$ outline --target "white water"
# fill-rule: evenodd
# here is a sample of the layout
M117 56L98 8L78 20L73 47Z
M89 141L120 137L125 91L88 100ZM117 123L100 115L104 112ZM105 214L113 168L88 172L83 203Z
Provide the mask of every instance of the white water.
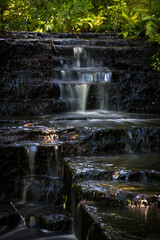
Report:
M30 171L30 180L28 183L27 180L24 180L24 185L22 193L22 202L25 203L26 203L27 196L27 192L28 188L29 187L32 182L33 184L34 177L35 161L35 155L37 150L37 146L35 145L30 145L26 147L26 148L28 155L28 160Z
M85 84L80 84L82 85L77 85L75 86L76 88L77 93L78 97L78 110L82 111L86 111L87 98L89 89L89 85Z
M55 155L56 169L56 173L58 177L61 173L60 163L58 151L59 149L59 145L57 144L54 145Z
M87 100L88 92L90 87L91 86L84 83L85 84L74 84L76 85L70 84L60 84L60 89L61 91L60 98L64 100L67 100L69 103L72 111L78 110L81 111L86 111Z
M82 47L74 47L73 52L74 50L74 56L76 59L75 63L75 67L76 67L80 68L81 66L80 58L82 53L83 49Z
M78 77L80 81L88 83L87 82L97 83L96 82L102 83L103 82L110 82L111 80L112 73L110 72L92 71L94 72L86 72L79 71L78 73ZM86 70L88 71L88 69Z
M31 179L31 183L33 180L34 171L35 165L35 155L37 150L37 146L28 146L28 156L30 171Z
M74 57L74 61L73 66L69 67L65 65L60 72L60 77L62 81L58 83L60 88L60 100L64 100L68 102L70 107L70 111L78 111L87 112L87 104L91 86L93 84L92 91L94 87L96 89L92 92L96 95L96 104L95 110L108 110L108 86L111 81L112 75L111 71L107 68L102 67L104 64L101 62L99 62L99 67L95 66L94 60L89 54L87 57L87 52L85 48L81 47L74 47L73 51ZM87 67L83 67L87 64Z

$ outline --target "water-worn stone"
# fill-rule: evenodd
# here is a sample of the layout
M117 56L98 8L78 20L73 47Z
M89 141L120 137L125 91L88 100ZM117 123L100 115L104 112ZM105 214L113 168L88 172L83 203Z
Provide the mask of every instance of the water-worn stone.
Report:
M75 226L76 233L79 240L86 240L84 239L95 240L100 239L107 240L109 239L116 240L139 239L137 240L159 239L160 230L157 226L157 222L159 222L160 217L160 213L159 209L141 208L104 208L98 206L92 202L83 201L78 205L77 216L78 219L77 223L77 227Z
M159 182L160 180L160 153L143 153L139 154L131 153L130 154L112 155L107 154L106 156L84 156L72 157L64 158L63 164L64 172L64 183L68 177L67 174L72 176L72 182L77 182L81 180L102 180L100 179L107 180L120 180L127 181L127 180L131 181L152 182L150 181Z
M58 150L56 150L54 145L48 145L46 144L39 146L39 144L32 141L22 141L15 144L14 143L1 145L0 150L0 179L1 183L0 188L0 197L5 198L9 198L13 197L16 192L16 196L22 197L23 188L27 188L30 195L34 198L33 192L37 190L37 196L35 194L35 201L39 201L38 196L43 195L44 196L40 198L45 198L45 194L45 190L51 192L47 195L50 202L55 198L54 196L55 192L53 191L54 185L61 189L62 183L58 178L58 176L56 181L60 184L54 183L54 177L60 174L60 169L58 161L56 154L58 154ZM37 182L37 187L32 185L30 179L23 181L22 179L27 176L31 175L31 179L38 174L46 175L46 182L48 176L48 180L52 181L51 186L48 186L49 189L47 190L47 187L45 183L45 178L43 183ZM17 140L13 135L13 141ZM42 187L44 192L40 194ZM15 187L18 189L15 191ZM51 179L49 179L50 175Z
M40 176L36 176L32 175L34 176L29 176L25 178L21 179L19 178L15 180L15 183L14 196L25 201L30 201L36 203L43 203L43 202L47 203L51 203L55 205L58 205L62 203L63 199L63 184L61 180L57 177Z
M141 208L146 207L160 207L160 195L159 186L153 183L128 182L118 181L110 181L100 180L98 181L90 180L88 181L83 181L79 183L72 185L72 197L74 200L74 205L72 205L76 208L71 210L75 213L78 205L80 201L82 201L85 199L89 201L94 201L98 204L105 207L109 206L111 207L116 206L122 206L137 207Z
M41 214L40 216L40 214L36 216L37 223L40 228L45 229L52 231L61 232L66 232L70 230L71 230L71 225L72 221L71 218L61 214L54 214L46 216L47 215Z

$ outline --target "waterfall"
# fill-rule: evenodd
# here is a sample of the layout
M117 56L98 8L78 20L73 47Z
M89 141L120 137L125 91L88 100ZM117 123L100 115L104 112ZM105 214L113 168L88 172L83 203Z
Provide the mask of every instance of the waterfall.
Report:
M78 97L78 110L83 111L83 112L86 111L87 98L89 89L89 85L85 84L80 84L82 85L77 85L75 86L76 88L77 93Z
M33 145L35 146L30 146L26 147L28 148L28 158L30 170L31 180L32 183L33 181L34 172L35 164L35 155L37 150L37 146Z
M56 170L56 175L58 175L58 177L61 173L60 161L58 152L59 150L59 146L57 143L55 146L54 144L55 156Z
M26 182L28 181L25 180L22 193L22 203L26 203L27 197L27 192L28 188L30 185L31 184Z
M55 76L59 78L54 82L59 85L60 89L60 95L59 99L67 101L69 104L71 111L80 111L84 112L87 111L87 104L89 108L91 106L86 103L91 100L88 98L90 90L90 86L92 85L92 94L97 95L92 97L97 102L92 104L93 105L95 104L95 110L108 110L108 102L109 88L112 76L111 71L106 67L101 67L104 65L100 60L99 65L93 61L95 59L88 54L86 49L81 47L73 47L73 61L72 66L66 64L65 63L61 69L56 69L56 73ZM92 98L91 93L90 96ZM87 64L90 63L90 65Z
M29 187L33 182L34 181L34 177L35 161L35 155L37 150L37 146L35 145L28 145L30 146L26 146L25 148L28 155L28 160L30 172L30 180L24 179L23 182L22 200L23 203L26 203L27 196L27 192Z
M74 47L73 52L74 50L74 58L76 59L75 63L75 67L80 68L81 64L80 59L81 53L82 55L83 48L81 47Z
M85 84L60 84L60 98L68 101L70 105L72 111L77 110L82 111L86 111L87 99L89 89L90 85L88 85L84 83Z
M108 84L102 83L99 85L99 109L102 110L107 110L108 108Z

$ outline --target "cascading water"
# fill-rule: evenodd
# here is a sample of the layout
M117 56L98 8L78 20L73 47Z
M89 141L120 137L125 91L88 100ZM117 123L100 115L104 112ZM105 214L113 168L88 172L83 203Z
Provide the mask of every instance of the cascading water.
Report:
M74 56L76 59L75 63L75 67L81 68L79 67L81 67L80 63L81 65L80 59L81 53L82 55L83 48L81 47L74 47L73 52L74 50Z
M55 69L55 79L56 77L55 83L59 85L60 91L60 99L68 102L70 107L70 111L80 111L84 112L88 110L87 106L88 98L91 86L95 89L94 93L97 100L98 101L94 109L95 110L108 110L108 88L111 83L112 74L110 69L102 67L103 65L101 61L98 66L98 64L94 62L94 58L90 56L86 49L82 47L73 47L73 57L74 61L71 67L66 64L60 69ZM98 89L96 87L98 83Z
M35 155L37 150L37 146L28 146L28 157L30 170L31 180L32 183L33 181L34 174L35 160Z
M89 89L89 85L85 84L64 84L62 85L61 83L60 87L61 91L61 99L67 100L69 103L72 111L78 110L82 111L86 111L87 97Z
M27 193L29 186L33 183L34 179L34 175L35 163L35 157L37 150L37 146L35 145L28 145L30 146L26 146L26 150L28 155L28 160L30 172L30 181L27 181L25 178L23 181L23 185L22 198L22 202L25 203L26 203L27 197Z

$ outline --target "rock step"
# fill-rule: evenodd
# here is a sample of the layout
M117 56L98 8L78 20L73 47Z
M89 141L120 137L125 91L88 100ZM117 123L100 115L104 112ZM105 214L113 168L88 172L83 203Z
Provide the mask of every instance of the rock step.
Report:
M70 108L69 107L66 101L62 100L56 100L52 98L48 99L44 99L44 97L43 95L39 95L43 98L38 99L20 100L17 99L16 101L12 100L7 100L1 99L0 106L0 116L21 116L25 117L30 116L41 116L55 113L59 112L64 112L68 110Z
M68 208L71 204L72 200L71 193L74 188L77 189L77 196L84 196L80 199L75 201L78 202L84 199L91 200L98 198L98 194L96 194L96 189L102 189L102 201L103 203L103 197L107 199L106 202L112 199L114 204L123 201L127 202L127 198L131 202L138 194L149 193L152 189L155 189L155 194L159 194L160 170L160 157L159 153L142 153L144 154L139 154L113 155L92 157L80 157L64 158L62 173L64 185L65 193L68 197ZM139 190L139 193L134 195L132 199L129 199L129 195L125 198L125 193L121 195L123 189L131 191L132 188L134 192ZM87 182L84 182L85 187L81 190L81 183L83 187L83 183L84 179ZM118 190L118 184L120 189L120 184L122 184L122 190ZM124 181L124 183L119 183L113 181ZM120 197L118 196L116 191L120 192ZM106 187L106 194L103 194L105 191L105 185ZM134 181L138 181L138 184L134 183ZM92 194L93 198L89 199ZM98 180L94 184L94 180ZM113 192L111 191L113 186ZM82 194L84 189L84 195ZM77 188L74 186L79 186ZM91 193L89 191L91 188ZM106 181L110 181L109 183ZM154 198L154 194L152 197Z
M27 176L22 178L18 177L20 178L15 179L15 183L14 196L15 198L22 199L22 201L27 202L25 201L30 201L37 204L41 203L44 204L51 203L55 205L59 205L63 202L62 195L63 184L62 180L58 177L54 177L42 175L36 175L32 174L31 176Z
M87 154L102 152L125 152L129 153L138 151L143 152L148 152L152 151L156 152L160 151L159 134L160 128L158 115L132 114L124 114L112 112L100 113L102 112L92 112L89 114L84 114L80 113L76 115L75 114L57 115L28 120L23 122L22 120L16 123L6 119L6 122L2 118L1 129L1 136L0 140L3 145L2 148L2 152L6 152L4 147L12 147L16 149L17 146L22 147L35 145L36 142L38 146L37 148L44 147L48 145L56 146L57 145L63 145L62 153L65 152L68 156L75 155L79 148L79 153ZM92 119L95 114L98 119ZM6 127L7 123L9 127Z
M160 129L159 120L156 115L148 116L149 115L116 114L113 112L107 115L93 112L93 117L95 113L98 118L102 115L102 119L96 119L92 119L92 114L90 115L80 114L76 116L72 113L65 116L63 115L58 115L53 117L32 119L22 122L22 120L16 123L2 120L1 127L1 136L0 140L3 145L2 148L2 152L5 152L5 148L9 147L13 147L13 151L16 147L34 146L36 142L38 146L37 148L44 147L50 145L53 147L57 145L63 145L62 153L65 152L68 156L75 155L79 148L79 153L87 154L102 152L125 152L129 153L138 151L143 152L148 152L152 151L156 152L160 151L159 134ZM6 127L7 123L9 127Z
M160 209L154 208L136 208L138 207L133 208L129 207L113 208L102 207L98 206L93 202L81 201L78 207L76 218L76 224L75 229L79 240L86 240L84 239L93 240L101 239L104 240L109 240L107 239L116 240L118 239L123 240L131 239L144 240L151 240L155 239L159 240L160 232L158 225L159 220L160 222Z
M84 52L78 58L74 53L66 54L65 52L55 56L54 54L49 52L39 55L38 56L38 60L35 56L29 57L24 57L22 52L21 58L18 59L13 57L13 58L9 60L7 66L3 62L0 70L1 74L8 73L7 77L10 77L12 72L16 72L19 69L21 76L25 70L30 76L32 72L38 72L41 78L44 78L50 74L52 77L53 71L53 67L57 67L61 66L63 69L65 66L72 67L107 67L111 69L116 69L117 71L121 70L136 71L151 71L155 74L151 65L151 59L146 55L141 63L139 60L139 56L132 56L128 57L128 55L122 58L121 54L128 54L121 52L119 57L113 56L113 52L108 50L104 51L103 48L101 54L101 48L96 50L93 56L91 54L92 49L87 50L84 46L83 50Z
M40 201L44 198L49 201L56 200L58 195L62 188L62 183L58 176L60 176L60 169L58 157L58 149L54 143L48 146L36 146L39 144L32 143L27 143L26 140L24 145L19 145L15 146L11 145L1 146L0 151L1 151L0 158L0 179L1 183L0 190L0 195L3 195L7 198L12 198L15 194L20 198L22 198L23 193L28 192L27 196L29 200L35 198L35 201ZM38 179L37 175L44 175L39 178ZM55 194L53 191L55 188ZM30 178L29 176L33 176ZM13 183L13 179L15 180Z
M131 72L122 70L118 71L114 69L111 70L107 68L82 68L80 69L72 68L68 71L67 69L61 68L56 68L55 71L47 72L47 76L43 76L40 71L15 71L12 73L7 72L2 78L2 87L0 91L0 99L12 99L10 100L18 99L25 99L23 100L32 99L36 99L40 100L43 98L47 99L48 98L58 99L60 96L60 89L59 84L61 84L60 80L61 81L71 84L73 82L77 83L85 82L98 81L105 80L103 81L109 80L113 83L117 83L116 87L119 97L119 104L122 104L124 100L128 103L127 94L130 94L134 101L139 97L140 98L139 94L144 95L143 99L146 98L145 93L147 90L151 100L155 100L155 96L151 96L151 93L149 93L149 90L156 91L156 86L151 79L156 76L155 72L149 70L147 74L141 71L137 71ZM140 80L142 85L138 84ZM146 88L143 86L147 84ZM143 100L141 99L142 102L141 105L143 104ZM134 85L132 80L134 79Z
M90 201L94 201L98 204L102 206L117 207L117 206L140 207L156 207L160 208L160 192L159 183L136 182L136 181L132 182L126 181L128 182L115 180L114 181L98 180L99 181L92 180L83 181L78 183L72 184L72 198L74 202L73 205L72 211L75 212L78 205L81 201L85 200Z
M22 32L10 32L6 33L7 32L0 34L0 39L5 39L8 41L39 41L48 42L52 41L57 44L62 44L66 45L71 44L78 44L78 45L85 42L86 44L91 45L107 45L124 46L128 45L129 46L135 46L140 45L144 46L144 42L144 40L128 40L111 33L75 33L50 33ZM147 46L148 44L149 43L145 43Z
M64 158L64 167L68 173L69 171L72 178L72 182L76 182L80 180L89 180L93 179L98 180L104 179L109 180L113 180L146 181L150 182L152 181L156 182L160 182L160 153L132 153L134 154L117 155L99 156L73 157ZM64 180L66 180L68 176L64 176Z
M95 56L99 60L105 61L105 66L131 70L137 70L147 70L152 69L151 64L151 57L154 53L155 49L149 45L136 47L118 47L90 46L86 46L85 43L76 47L73 45L52 45L52 42L49 43L36 41L26 41L22 40L22 41L11 42L3 40L0 40L0 45L3 45L0 53L3 57L2 66L5 66L7 62L13 69L15 65L11 63L19 60L18 56L21 55L21 59L27 60L28 58L32 62L37 64L37 68L42 66L49 62L53 66L54 60L53 56L62 57L66 56L76 58L82 61L87 61L88 57L89 58L94 60L89 62L88 63L91 67L95 60L96 64ZM4 56L3 54L5 50L10 51ZM139 56L141 56L141 61L139 61ZM9 57L9 59L6 58Z
M66 232L70 230L71 230L72 221L70 215L66 213L62 206L57 206L55 207L52 203L44 206L43 202L42 204L34 204L33 202L29 202L29 201L24 204L23 203L14 201L14 204L16 207L24 217L26 221L26 225L29 227L39 227L39 228L57 232Z

